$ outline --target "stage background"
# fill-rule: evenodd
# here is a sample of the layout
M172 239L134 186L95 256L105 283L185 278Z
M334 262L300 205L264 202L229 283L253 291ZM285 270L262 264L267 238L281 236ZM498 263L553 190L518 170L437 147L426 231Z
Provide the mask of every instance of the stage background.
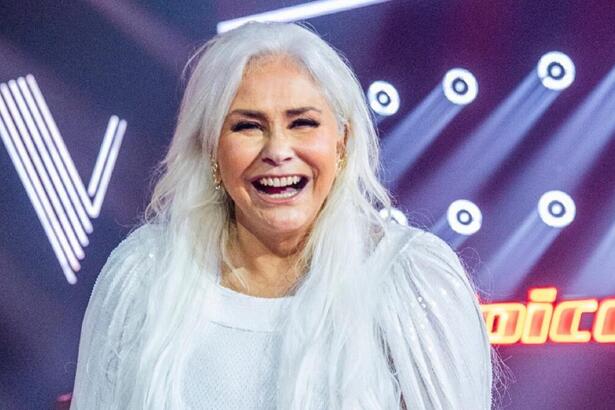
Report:
M365 89L376 80L386 80L396 87L401 101L398 112L377 122L384 150L383 163L399 208L414 222L434 230L456 247L466 261L484 302L526 301L528 288L556 286L558 300L615 297L615 234L615 145L612 140L614 124L615 6L611 0L581 1L391 1L306 19L329 42L347 56ZM163 156L171 138L182 90L181 70L192 50L216 34L218 22L303 3L299 1L89 1L3 1L0 5L0 84L31 74L35 78L81 177L88 184L110 116L116 115L128 124L99 217L92 219L93 228L75 284L69 285L5 146L0 151L0 409L52 409L57 398L73 388L81 322L95 278L110 252L138 221L150 194L150 173ZM497 346L514 376L501 400L506 409L615 409L615 344L586 343ZM576 78L569 88L556 92L542 88L534 68L543 54L556 50L569 55L576 67ZM538 217L535 208L542 193L554 189L566 191L576 202L576 219L563 229L547 227ZM455 106L444 98L439 84L448 69L462 67L473 73L479 84L478 98L466 106ZM482 229L468 238L453 232L443 218L449 204L458 199L469 199L482 209ZM591 327L590 315L583 316L582 329Z

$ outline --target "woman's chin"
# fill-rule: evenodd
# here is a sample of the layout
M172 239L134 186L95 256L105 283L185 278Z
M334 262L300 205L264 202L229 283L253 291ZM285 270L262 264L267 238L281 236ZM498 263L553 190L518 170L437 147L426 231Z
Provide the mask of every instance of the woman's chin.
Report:
M306 231L309 225L306 220L288 219L284 219L280 219L268 220L264 225L267 231L268 231L273 235L277 235L284 236L291 235L295 233L300 234Z
M305 204L297 204L293 206L283 206L264 208L253 207L249 212L243 213L239 210L237 217L238 222L243 225L249 230L256 232L260 232L274 240L277 238L288 238L294 235L303 236L309 229L317 215L312 206L301 206Z

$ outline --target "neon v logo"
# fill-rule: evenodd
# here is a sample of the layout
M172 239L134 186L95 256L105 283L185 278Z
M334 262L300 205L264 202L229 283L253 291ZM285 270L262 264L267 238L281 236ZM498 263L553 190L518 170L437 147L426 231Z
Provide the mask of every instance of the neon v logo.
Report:
M126 128L126 121L114 116L110 118L88 187L87 192L36 81L32 74L0 84L0 136L18 173L68 282L74 284L77 280L75 273L80 270L80 261L85 256L83 248L89 244L88 236L93 230L90 218L98 217Z

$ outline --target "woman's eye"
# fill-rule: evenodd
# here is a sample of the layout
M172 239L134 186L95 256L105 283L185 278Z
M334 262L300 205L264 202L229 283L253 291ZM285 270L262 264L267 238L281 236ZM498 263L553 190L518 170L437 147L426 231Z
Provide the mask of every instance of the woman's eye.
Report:
M314 120L310 119L298 119L294 121L293 121L291 125L293 127L302 127L306 126L311 127L317 127L321 124L320 123Z
M232 126L231 131L235 132L248 129L248 130L255 129L261 129L261 125L257 123L251 122L240 122Z

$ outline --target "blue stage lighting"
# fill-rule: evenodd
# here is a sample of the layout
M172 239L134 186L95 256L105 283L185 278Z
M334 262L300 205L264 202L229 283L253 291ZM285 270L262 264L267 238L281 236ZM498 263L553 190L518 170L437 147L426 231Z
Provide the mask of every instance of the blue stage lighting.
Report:
M447 220L452 230L460 234L467 235L471 235L479 231L482 225L482 214L478 206L469 200L459 199L450 204L447 213Z
M478 93L478 84L473 74L467 70L460 68L455 68L448 71L443 78L442 85L444 93L447 99L453 103L459 105L465 105L471 103L476 97Z
M371 109L378 114L384 116L389 116L394 114L399 110L400 102L398 91L389 83L384 81L376 81L372 83L368 89L367 96Z
M544 87L554 90L562 90L571 85L575 77L575 67L571 59L566 55L560 52L554 51L555 52L550 52L542 56L537 66L537 73Z
M538 210L540 217L544 223L552 227L561 228L567 226L574 220L576 212L576 207L574 201L567 193L556 190L555 190L544 193L541 197L538 203Z
M402 225L408 225L408 221L406 215L401 211L395 208L390 208L390 215L393 220ZM384 219L388 217L389 215L389 211L385 208L384 208L379 211L380 216Z

